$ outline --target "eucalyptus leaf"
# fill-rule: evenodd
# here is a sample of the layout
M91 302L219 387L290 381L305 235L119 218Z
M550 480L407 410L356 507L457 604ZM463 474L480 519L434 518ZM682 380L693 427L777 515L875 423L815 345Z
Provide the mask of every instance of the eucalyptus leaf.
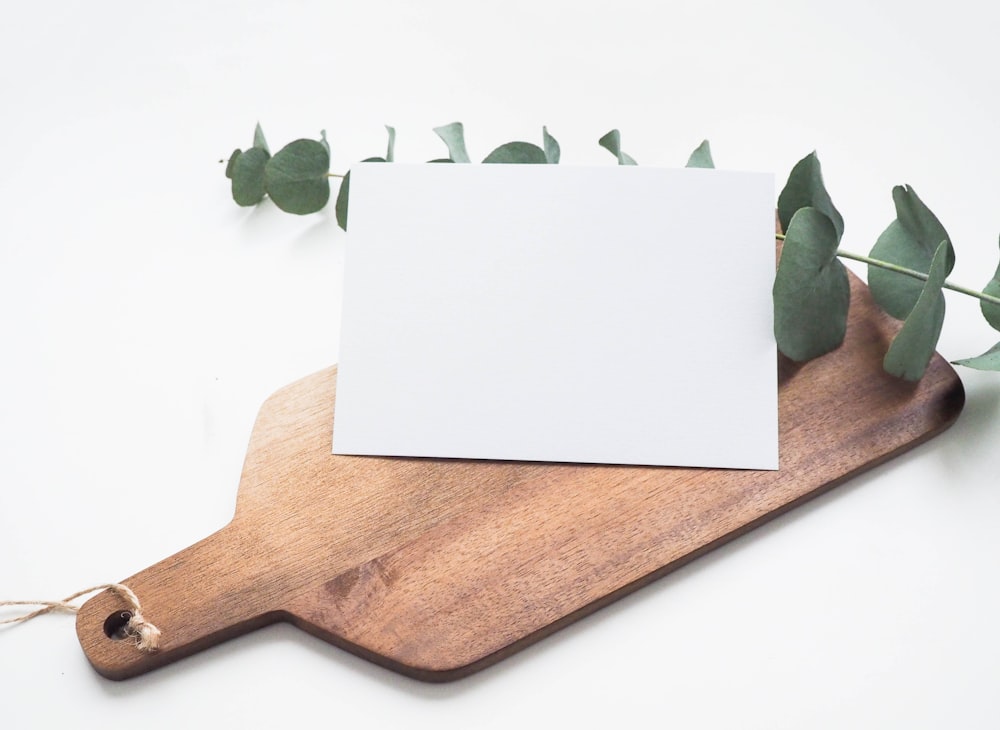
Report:
M236 161L238 157L242 154L242 150L238 148L233 151L233 152L229 158L226 167L225 172L226 178L232 179L233 175L233 170Z
M821 166L815 150L799 161L793 168L785 185L778 198L778 214L782 229L786 234L790 222L796 211L804 207L812 207L826 215L832 222L837 233L837 241L842 238L844 230L843 218L834 205L824 185Z
M347 230L347 224L350 184L350 171L348 171L342 179L337 198L335 202L335 214L338 225L345 231ZM386 158L378 157L370 157L361 161L364 162L384 162L391 161Z
M544 151L536 145L526 142L514 141L502 145L493 150L482 162L487 163L522 164L547 164L548 160Z
M453 163L454 161L449 158L438 158L430 160L429 159L428 163Z
M689 157L686 167L691 168L713 168L715 167L711 152L709 141L706 139L693 151Z
M559 163L561 155L561 149L559 144L552 135L548 132L547 127L543 126L542 130L543 134L543 144L546 161L551 164L555 164Z
M943 240L948 242L945 253L945 276L949 275L956 261L948 234L940 222L921 200L911 186L895 186L892 192L897 217L879 237L869 257L928 274L934 256ZM877 304L896 319L906 319L924 289L922 281L906 275L869 265L868 272L868 285Z
M323 208L329 200L330 188L328 176L330 157L328 149L323 143L308 139L299 139L288 144L267 161L264 171L266 192L278 207L286 212L303 215L315 212Z
M350 178L350 170L342 178L335 204L335 213L337 224L342 230L347 231L347 222L349 198Z
M619 165L636 165L637 163L634 158L625 153L621 149L621 137L618 129L613 129L599 139L598 143L613 154L617 159Z
M239 206L250 206L255 205L261 201L265 194L265 170L270 157L263 148L253 147L236 156L232 163L232 197Z
M267 143L259 121L256 125L254 134L253 147L261 149L268 153L270 156L270 150Z
M319 142L326 151L329 160L331 152L329 144L327 140L325 130L321 130L320 134L320 138ZM329 161L326 166L329 167Z
M434 132L442 139L448 148L449 154L451 161L458 163L469 163L471 161L467 152L464 137L464 128L461 122L455 122L450 124L434 128Z
M981 370L996 371L1000 371L1000 343L998 343L984 353L976 357L959 360L952 362L954 364Z
M844 266L837 257L838 235L833 223L825 213L812 207L798 209L789 223L772 290L774 303L774 331L779 350L794 361L806 361L827 353L839 347L845 336L850 294L848 275Z
M394 162L394 149L396 132L394 127L388 125L384 125L388 135L387 149L385 157L385 162Z
M883 361L884 369L890 374L912 381L917 381L922 377L935 350L942 328L945 312L945 300L942 290L947 274L947 262L951 244L945 239L939 245L933 257L927 279L917 300L898 334L893 341Z
M989 324L995 329L1000 330L1000 305L981 300L980 305L982 314ZM1000 264L997 269L992 278L983 289L983 293L995 297L1000 297Z

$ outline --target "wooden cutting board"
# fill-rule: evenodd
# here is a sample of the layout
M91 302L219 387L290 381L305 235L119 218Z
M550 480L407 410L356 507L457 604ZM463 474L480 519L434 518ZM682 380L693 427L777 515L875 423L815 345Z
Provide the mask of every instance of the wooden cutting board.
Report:
M847 340L838 351L800 367L779 356L780 469L776 471L727 470L344 456L331 455L336 372L333 367L283 388L263 403L252 433L231 524L197 544L123 581L141 600L145 617L162 630L161 650L149 655L107 635L126 606L109 591L88 600L78 615L77 632L85 654L99 673L113 679L130 678L266 624L284 620L351 652L408 675L431 681L454 680L495 662L775 516L943 431L958 417L965 399L961 382L949 364L936 354L923 381L915 385L885 375L880 362L899 324L876 309L864 284L851 276L852 300Z

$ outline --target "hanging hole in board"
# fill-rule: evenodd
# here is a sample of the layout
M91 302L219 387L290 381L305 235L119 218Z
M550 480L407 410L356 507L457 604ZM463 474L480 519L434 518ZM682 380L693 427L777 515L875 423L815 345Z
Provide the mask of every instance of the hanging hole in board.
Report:
M108 616L104 623L104 632L107 637L115 641L123 640L129 637L128 625L133 615L131 611L124 610L114 612Z

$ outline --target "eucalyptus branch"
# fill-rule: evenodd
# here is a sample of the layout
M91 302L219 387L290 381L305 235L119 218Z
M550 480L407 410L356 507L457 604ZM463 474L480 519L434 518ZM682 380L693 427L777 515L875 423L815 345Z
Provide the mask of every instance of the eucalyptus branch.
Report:
M1000 268L981 291L945 281L956 260L950 237L942 224L909 185L894 186L892 194L896 217L877 238L868 256L840 249L845 223L825 187L818 156L813 152L795 164L777 201L778 221L783 232L775 237L784 242L773 285L774 331L779 351L794 361L804 362L836 350L845 338L851 289L844 258L869 265L867 287L878 308L904 323L887 350L882 366L890 374L910 380L920 380L934 354L945 315L944 288L978 299L983 317L994 330L1000 331ZM330 147L322 131L319 140L297 139L272 154L258 123L251 148L234 150L225 168L236 204L252 207L268 196L279 209L303 216L320 210L332 200L331 178L339 178L334 205L337 224L347 231L351 174L330 172ZM503 144L481 159L481 163L559 164L561 153L557 140L543 126L541 145L517 140ZM429 160L434 163L472 163L460 121L432 129L447 148L448 156ZM598 144L610 152L619 165L636 165L636 159L622 150L620 130L614 129L598 139ZM964 366L1000 372L1000 343L980 356L954 361ZM691 153L686 167L714 168L710 146L707 140ZM394 162L395 128L386 126L388 136L385 154L361 161L388 163ZM906 261L906 267L892 261Z

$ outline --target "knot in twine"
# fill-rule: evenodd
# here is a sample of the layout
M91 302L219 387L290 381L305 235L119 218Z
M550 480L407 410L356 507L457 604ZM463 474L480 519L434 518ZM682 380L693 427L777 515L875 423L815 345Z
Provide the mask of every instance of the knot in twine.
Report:
M41 606L38 609L13 618L0 620L0 625L23 623L45 614L55 612L77 613L81 607L71 602L83 596L100 590L110 590L129 604L130 610L122 612L122 617L128 616L127 622L122 626L121 631L140 651L150 653L158 651L161 633L158 628L143 617L139 600L133 591L125 585L112 583L92 587L78 592L60 601L0 601L0 608L14 606Z

